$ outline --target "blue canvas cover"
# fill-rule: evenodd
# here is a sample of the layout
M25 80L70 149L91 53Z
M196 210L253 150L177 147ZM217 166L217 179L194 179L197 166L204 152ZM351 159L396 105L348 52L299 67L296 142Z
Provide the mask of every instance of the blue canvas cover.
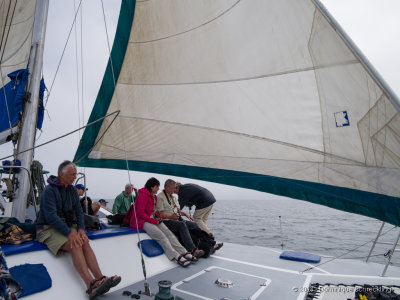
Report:
M23 265L15 266L9 269L11 275L14 280L19 283L22 288L21 294L19 294L18 299L26 296L49 289L52 285L52 281L50 276L46 268L43 264L25 264Z
M28 69L21 69L13 72L8 75L11 81L4 86L4 87L0 89L0 132L10 128L10 122L13 127L19 119L22 112L24 100L24 96L29 73ZM40 103L38 113L37 124L37 128L41 129L43 121L44 115L43 97L46 87L42 78L40 85L39 98L40 96Z
M164 251L159 244L155 241L151 239L146 239L141 241L137 244L140 249L140 245L141 243L143 253L148 257L153 257L158 256L164 253Z
M309 253L294 251L284 251L280 256L281 259L284 259L296 261L311 263L319 263L321 259L321 256L319 255Z

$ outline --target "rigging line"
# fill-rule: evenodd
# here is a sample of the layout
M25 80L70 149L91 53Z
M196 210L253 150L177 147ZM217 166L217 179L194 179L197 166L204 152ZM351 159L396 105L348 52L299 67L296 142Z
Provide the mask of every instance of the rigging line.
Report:
M272 77L276 77L284 75L288 75L305 72L314 71L321 69L350 65L360 63L356 60L350 60L339 63L324 64L322 65L307 67L296 69L279 72L268 74L239 78L229 79L225 79L210 81L188 82L159 83L128 83L120 82L120 84L136 86L168 86L189 85L201 85L206 84L227 83L245 81L254 80Z
M68 46L69 39L71 35L72 30L76 21L76 18L81 6L82 2L82 0L80 0L78 7L76 12L68 35L67 40L65 44L58 64L57 67L54 77L49 90L48 93L47 99L49 98L59 70L62 60L66 50L67 44ZM46 106L47 104L49 102L46 102Z
M77 32L76 23L75 21L74 27L75 47L75 56L76 76L76 82L77 94L77 98L78 122L78 126L81 126L81 121L80 116L81 118L80 107L80 99L79 80L79 68L78 57ZM75 0L74 1L74 11L76 14L76 4ZM79 130L79 141L81 138L81 133Z
M5 21L0 44L0 49L2 49L2 52L0 62L4 61L3 60L3 57L5 50L7 42L8 34L6 36L5 41L4 39L8 21L10 12L11 2L10 0L8 7ZM8 32L9 32L12 24L12 22L13 14L10 20L8 28ZM15 11L16 2L15 0L14 11ZM4 41L4 46L3 44ZM14 12L13 13L14 15Z
M83 57L83 5L80 11L80 16L81 20L80 24L81 28L80 32L81 44L80 43L81 49L81 53L80 51L81 57L81 94L82 92L81 98L82 116L82 125L84 125L85 116L84 105L84 71L83 66L84 68Z
M77 129L58 137L46 142L41 144L34 147L29 148L19 152L12 155L7 156L2 158L0 158L0 160L3 160L15 156L13 155L18 155L25 152L30 151L50 143L63 138L76 132L80 130L95 124L101 121L111 115L116 114L116 115L113 120L117 117L120 111L115 111L90 123ZM113 121L112 121L110 125L111 125Z
M112 58L110 45L108 32L107 27L105 12L104 7L103 0L101 0L103 16L107 41L107 43L109 55L110 64L112 73L113 81L113 85L115 92L115 96L118 108L121 108L119 101L117 89L116 91L116 82L114 68ZM127 170L129 183L131 184L130 171L128 160L126 152L126 144L125 139L123 139L123 143L125 155L126 169ZM121 126L121 120L120 123L120 127L122 128L122 132L125 130L125 126ZM124 133L125 132L121 133L124 134Z
M107 43L112 74L113 79L113 83L115 92L115 96L117 103L118 108L120 108L120 105L117 93L117 92L116 88L115 90L116 84L114 69L112 59L109 39L107 27L105 14L103 0L101 0L103 15L104 22L107 40ZM142 269L145 281L144 285L145 289L145 292L150 292L148 288L149 286L148 281L147 283L146 267L144 259L143 254L139 231L137 231L137 235L139 240L140 246L141 259ZM126 147L125 139L123 139L125 158L126 165L129 183L131 184L130 172L128 160L127 158ZM136 223L136 228L138 228L137 217L135 205L133 205L133 211L135 215ZM98 141L99 142L104 135L106 133L103 133L103 134ZM125 128L121 126L121 127L124 132ZM96 143L92 148L98 143L96 141ZM87 155L85 154L81 159ZM108 128L110 128L111 124L110 125ZM120 123L121 125L121 120Z
M302 271L299 273L304 273L310 271L315 268L319 267L334 260L341 258L346 255L353 252L369 243L373 242L376 239L374 238L370 240L361 245L357 246L357 247L350 250L349 250L341 255L334 257L324 262L318 264ZM382 234L382 236L386 234L397 227L398 226L395 226L393 227Z
M102 139L113 123L118 116L120 112L119 110L114 112L117 112L117 114L112 120L109 125L108 125L103 133L97 140L94 144L94 145L90 147L90 149L85 153L76 161L73 163L77 164L89 154L92 150ZM113 114L113 113L108 114L110 115Z
M198 29L211 23L220 18L234 8L241 0L237 0L233 5L215 17L210 20L203 23L193 28L177 33L164 37L159 38L157 39L145 41L130 42L130 43L135 44L141 44L154 42L171 38L176 36L185 34L189 32L194 31Z
M176 125L185 127L194 128L212 131L230 134L244 137L268 142L292 148L298 149L309 152L321 155L327 156L345 161L351 162L357 165L362 166L367 166L363 163L358 161L343 157L330 153L298 145L291 143L281 141L274 139L248 134L245 133L235 132L228 130L215 128L198 125L188 124L177 122L168 121L162 120L157 120L148 118L129 116L125 116L121 115L121 118L135 119L144 121L148 121L166 124L172 125Z

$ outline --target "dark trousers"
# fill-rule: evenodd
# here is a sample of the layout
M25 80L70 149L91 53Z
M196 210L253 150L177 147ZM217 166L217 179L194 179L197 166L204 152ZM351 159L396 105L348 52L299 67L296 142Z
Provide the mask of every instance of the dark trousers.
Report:
M195 222L189 221L168 220L164 220L163 222L174 234L179 235L180 239L182 242L184 247L189 251L196 249L196 247L193 242L189 232L189 230L196 228L198 228L198 226Z

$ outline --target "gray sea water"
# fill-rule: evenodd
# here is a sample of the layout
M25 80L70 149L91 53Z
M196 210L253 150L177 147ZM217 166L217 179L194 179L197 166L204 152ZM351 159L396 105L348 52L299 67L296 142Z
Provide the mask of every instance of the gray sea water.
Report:
M208 226L212 230L218 241L270 247L281 249L282 242L284 250L295 250L335 257L365 259L380 228L382 222L374 219L325 207L304 201L284 198L282 199L258 200L217 200L209 217ZM387 259L384 255L393 246L380 244L375 247L371 261L385 263ZM383 232L387 232L379 241L394 243L400 230L389 224L385 224ZM391 260L394 265L400 266L400 252L396 252ZM107 205L111 208L113 200Z

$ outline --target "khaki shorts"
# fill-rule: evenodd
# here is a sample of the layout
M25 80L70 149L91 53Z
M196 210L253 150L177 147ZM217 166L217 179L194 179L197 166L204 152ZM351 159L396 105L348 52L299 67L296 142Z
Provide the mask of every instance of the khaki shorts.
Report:
M37 230L36 235L37 241L46 245L51 252L56 256L61 254L63 252L59 249L68 241L68 237L62 234L58 231L49 225L44 225L42 229ZM77 226L75 224L72 228L71 226L70 229L76 232L77 230L76 231Z

